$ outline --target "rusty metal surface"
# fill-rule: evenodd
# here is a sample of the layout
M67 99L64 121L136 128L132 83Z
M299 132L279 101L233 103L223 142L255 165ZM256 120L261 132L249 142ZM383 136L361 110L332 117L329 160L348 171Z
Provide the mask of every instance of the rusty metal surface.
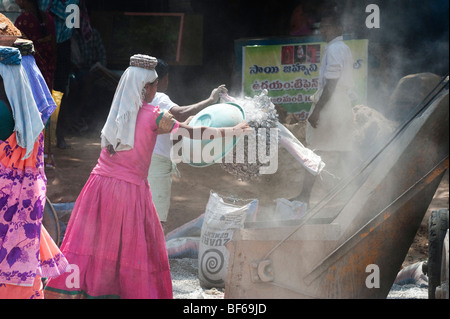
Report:
M448 134L449 112L447 91L416 116L381 154L368 167L354 182L350 182L343 188L349 199L336 213L329 224L314 224L312 217L288 227L273 227L245 229L235 232L235 237L228 247L230 256L225 298L386 298L435 192L448 166L449 139ZM372 287L368 281L374 268L377 272L379 287ZM313 212L316 217L328 209L323 205ZM328 236L321 236L325 231Z

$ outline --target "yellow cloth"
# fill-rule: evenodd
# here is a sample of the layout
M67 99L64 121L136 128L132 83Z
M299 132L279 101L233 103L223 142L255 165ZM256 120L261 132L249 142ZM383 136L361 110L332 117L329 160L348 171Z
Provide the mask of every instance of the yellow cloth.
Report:
M53 90L52 92L52 96L57 106L55 110L52 114L49 122L50 124L49 128L50 134L50 141L52 144L56 144L56 130L57 122L59 114L62 97L63 97L64 93L57 91Z

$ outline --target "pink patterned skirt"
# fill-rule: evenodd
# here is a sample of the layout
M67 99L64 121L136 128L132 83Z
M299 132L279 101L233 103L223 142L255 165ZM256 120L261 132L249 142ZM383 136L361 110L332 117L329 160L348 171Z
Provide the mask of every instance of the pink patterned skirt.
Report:
M47 232L42 224L43 211L46 198L46 179L43 167L43 134L41 133L34 146L32 154L26 160L24 157L26 150L18 146L15 132L5 141L0 141L0 299L7 298L43 298L41 278L57 277L67 270L68 262Z
M72 267L72 272L50 280L45 289L45 298L114 298L137 299L172 299L172 282L163 231L152 200L148 184L145 180L139 185L115 178L103 176L92 173L77 200L69 222L61 249Z

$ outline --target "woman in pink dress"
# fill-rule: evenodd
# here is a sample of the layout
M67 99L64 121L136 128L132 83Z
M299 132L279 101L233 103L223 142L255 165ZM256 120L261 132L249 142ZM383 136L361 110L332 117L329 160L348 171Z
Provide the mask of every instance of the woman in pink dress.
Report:
M6 121L7 130L1 130L0 141L0 299L44 299L42 278L55 277L67 270L69 264L42 224L44 208L46 199L47 181L45 173L43 159L44 139L42 131L45 123L56 107L48 98L50 93L39 70L33 67L34 59L21 53L18 48L0 46L0 112L3 108L0 118L0 129Z
M157 89L156 59L145 55L136 55L130 58L130 66L122 76L115 94L109 115L102 133L102 150L98 161L76 202L61 249L73 268L73 272L49 281L45 289L46 298L128 298L136 299L151 298L168 299L172 298L172 283L163 230L153 203L147 179L148 171L157 134L174 132L181 127L192 136L192 128L183 123L176 122L168 112L161 112L159 108L148 103L152 101ZM229 130L239 134L248 132L249 128L245 122L233 128L216 129L223 137Z

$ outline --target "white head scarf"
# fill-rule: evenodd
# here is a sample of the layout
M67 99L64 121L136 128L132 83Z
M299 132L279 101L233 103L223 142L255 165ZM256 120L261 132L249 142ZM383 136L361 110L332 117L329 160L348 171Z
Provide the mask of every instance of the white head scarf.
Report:
M136 55L131 58L131 66L126 69L119 82L106 123L101 132L101 148L111 145L114 151L120 151L129 150L134 147L135 126L138 112L143 103L142 96L143 89L146 84L154 82L158 77L154 68L157 62L156 58L143 55ZM138 59L142 64L132 63Z
M17 48L7 47L0 46L1 56L0 71L0 75L3 79L5 91L11 107L15 123L14 131L16 132L17 145L27 150L23 159L29 158L34 148L34 144L42 131L44 127L38 107L35 101L27 74L21 63L22 59L20 52ZM10 52L14 60L11 64L2 58L5 52Z

